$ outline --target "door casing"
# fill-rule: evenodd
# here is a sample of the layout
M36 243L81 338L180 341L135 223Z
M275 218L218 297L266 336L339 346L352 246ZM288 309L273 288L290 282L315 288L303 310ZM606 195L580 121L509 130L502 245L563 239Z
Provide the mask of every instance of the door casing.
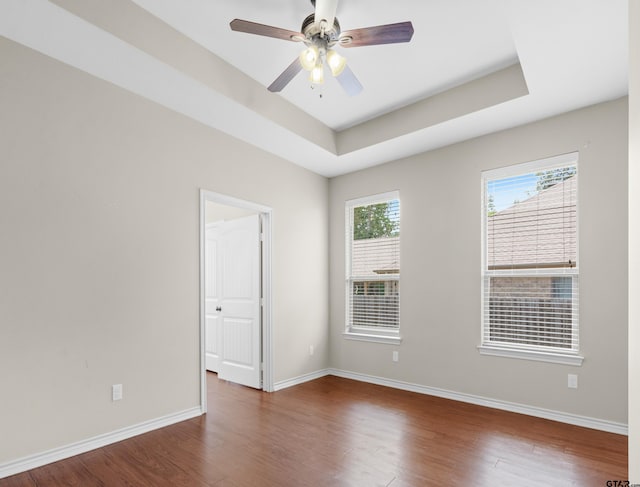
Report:
M210 201L216 203L258 212L262 222L262 254L261 258L262 288L262 349L263 369L262 390L269 392L273 392L273 366L272 308L272 229L273 211L270 207L210 191L201 189L200 194L200 322L200 354L201 410L203 414L207 412L207 404L205 334L205 273L204 264L206 225L206 202Z

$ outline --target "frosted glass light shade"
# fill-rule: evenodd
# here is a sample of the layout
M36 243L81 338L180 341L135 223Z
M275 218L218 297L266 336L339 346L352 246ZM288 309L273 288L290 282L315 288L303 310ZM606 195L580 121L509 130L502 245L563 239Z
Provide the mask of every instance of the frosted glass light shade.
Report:
M301 53L299 57L300 63L305 70L310 71L315 67L319 57L319 53L317 47L312 45L306 49Z
M346 59L335 51L331 49L327 52L326 59L333 76L337 76L341 74L344 69L346 65Z
M311 71L310 76L310 81L315 84L320 84L324 83L324 71L323 66L321 62L318 62L313 68Z

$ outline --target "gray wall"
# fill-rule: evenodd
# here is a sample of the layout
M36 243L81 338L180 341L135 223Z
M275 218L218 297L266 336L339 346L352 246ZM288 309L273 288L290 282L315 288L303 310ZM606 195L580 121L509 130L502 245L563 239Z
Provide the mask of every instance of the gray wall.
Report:
M627 102L625 98L376 167L330 180L330 349L332 366L339 369L622 423L627 423ZM476 348L480 341L481 171L579 150L580 347L585 359L582 367L576 367L480 355ZM399 189L401 202L401 333L403 340L400 346L344 340L344 200ZM579 374L579 390L567 389L567 373ZM399 350L399 363L392 363L392 350Z
M629 0L630 64L629 101L629 262L630 279L629 284L629 412L629 480L633 483L640 483L640 301L638 297L640 293L640 137L640 0Z
M327 367L328 268L328 180L0 37L0 300L0 463L198 406L199 400L199 192L202 188L273 207L273 316L276 382ZM110 386L116 382L124 385L124 400L113 404L110 399ZM315 345L315 356L309 357L309 344Z
M0 432L12 441L0 441L0 463L197 406L199 401L198 244L199 188L207 189L274 208L274 313L275 381L281 381L330 367L624 423L627 415L627 99L618 100L327 181L311 173L90 76L0 38L0 332ZM480 319L480 171L576 150L580 151L580 241L581 343L586 362L580 368L478 355ZM394 346L344 340L344 200L397 189L402 198L402 345ZM124 401L110 402L110 385L124 383ZM579 374L579 390L566 389L567 373ZM400 362L391 362L391 350L400 350Z

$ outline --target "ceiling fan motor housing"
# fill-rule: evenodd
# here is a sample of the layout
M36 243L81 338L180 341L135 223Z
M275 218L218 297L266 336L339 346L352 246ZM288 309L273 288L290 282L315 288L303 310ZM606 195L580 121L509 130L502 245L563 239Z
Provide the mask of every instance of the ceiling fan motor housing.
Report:
M303 20L301 31L305 38L305 43L310 44L314 44L316 39L321 39L327 42L327 47L331 47L339 41L339 36L341 32L340 25L338 19L334 18L333 26L330 30L324 25L320 26L315 23L315 15L313 12ZM323 26L324 28L324 36L323 33Z

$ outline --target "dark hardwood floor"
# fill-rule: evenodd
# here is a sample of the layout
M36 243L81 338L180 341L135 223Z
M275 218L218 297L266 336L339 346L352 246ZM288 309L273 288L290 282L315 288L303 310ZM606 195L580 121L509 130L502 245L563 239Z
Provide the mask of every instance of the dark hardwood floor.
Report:
M249 389L219 380L210 372L208 379L209 414L2 480L0 486L205 486L228 487L261 486L519 486L607 486L607 480L627 479L627 437L457 402L333 377L327 377L271 394Z

